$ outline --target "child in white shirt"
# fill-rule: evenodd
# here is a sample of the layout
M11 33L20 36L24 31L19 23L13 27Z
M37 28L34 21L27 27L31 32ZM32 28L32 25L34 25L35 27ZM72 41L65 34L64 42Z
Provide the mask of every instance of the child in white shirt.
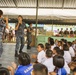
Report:
M46 59L44 48L44 45L40 43L40 45L39 43L37 47L38 55L34 54L32 54L32 58L36 59L36 62L34 63L43 63Z
M51 49L52 51L55 46L56 48L56 45L54 43L54 39L52 37L50 40Z
M62 41L58 41L58 46L61 50L62 48Z
M59 49L59 47L55 47L53 51L54 53L54 55L59 55L64 56L64 51ZM64 62L64 67L66 70L68 75L69 73L70 75L70 69L68 65L64 59L65 64Z
M47 49L48 51L48 49L51 50L51 45L49 43L45 43L45 53Z
M69 48L66 43L65 45L64 43L63 48L64 52L64 56L63 56L65 60L67 63L68 65L71 61L71 56L69 52Z
M38 52L37 58L37 62L42 63L44 62L46 58L44 49L44 45L42 44L38 44L37 49L39 53Z
M67 44L69 48L69 52L71 56L71 57L75 57L75 53L73 47L72 48L72 44L73 43L69 42Z
M55 68L55 66L53 64L52 51L48 49L46 52L46 58L47 58L43 64L48 68L48 72L53 72Z
M64 64L65 64L63 56L59 55L57 55L53 57L53 63L56 68L55 69L56 74L54 75L67 75L67 72L65 68L64 69Z

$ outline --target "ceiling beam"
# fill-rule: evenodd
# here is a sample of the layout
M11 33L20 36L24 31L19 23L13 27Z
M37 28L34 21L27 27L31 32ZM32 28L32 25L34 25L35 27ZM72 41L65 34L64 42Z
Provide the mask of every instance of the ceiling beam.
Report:
M39 19L38 24L52 24L53 21L53 24L62 25L76 25L76 22L72 23L66 22L67 21L64 22L60 20L40 20ZM36 24L36 22L37 21L28 19L24 19L22 20L26 23L31 23ZM16 23L17 21L17 19L12 19L8 21L11 23Z
M4 6L0 6L0 8L37 8L35 7L17 7L19 6L15 7L14 6L12 7ZM61 7L40 7L38 8L47 9L61 9L63 8ZM64 7L63 9L76 9L76 7L72 8L74 7Z
M62 9L64 9L64 0L62 0Z
M13 1L15 5L17 9L18 7L16 3L16 0L13 0Z

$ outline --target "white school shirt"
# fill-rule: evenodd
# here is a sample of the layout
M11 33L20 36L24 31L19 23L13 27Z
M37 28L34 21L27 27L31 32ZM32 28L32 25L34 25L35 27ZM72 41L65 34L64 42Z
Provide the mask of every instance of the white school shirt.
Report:
M75 55L74 49L71 47L70 46L69 50L71 57L74 57Z
M67 63L66 64L66 60L64 66L64 67L67 72L67 74L70 74L70 69Z
M69 52L70 51L64 51L64 56L63 56L65 60L67 63L68 65L71 61L71 56Z
M75 52L76 50L76 44L72 45L72 46Z
M62 49L62 46L60 46L59 49Z
M43 50L39 52L37 56L37 61L40 63L42 63L46 60L45 51Z
M54 47L56 47L55 43L54 45L51 46L51 50L53 51Z
M53 72L55 68L55 66L53 64L53 58L51 57L52 58L47 58L43 64L48 68L48 72Z

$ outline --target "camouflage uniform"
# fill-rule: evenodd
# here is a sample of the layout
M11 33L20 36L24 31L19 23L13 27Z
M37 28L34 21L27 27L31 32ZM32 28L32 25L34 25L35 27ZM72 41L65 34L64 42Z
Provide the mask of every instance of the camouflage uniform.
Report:
M23 49L25 40L24 39L24 30L26 27L25 23L23 22L20 26L19 24L18 30L15 31L16 37L16 45L15 50L16 52L20 49L21 52L22 50ZM20 45L21 43L21 47Z
M30 45L32 41L32 32L27 31L27 49L30 49L31 48ZM34 29L29 27L27 28L31 31Z
M6 26L4 21L0 18L0 57L1 57L3 50L2 39L3 34L5 27Z

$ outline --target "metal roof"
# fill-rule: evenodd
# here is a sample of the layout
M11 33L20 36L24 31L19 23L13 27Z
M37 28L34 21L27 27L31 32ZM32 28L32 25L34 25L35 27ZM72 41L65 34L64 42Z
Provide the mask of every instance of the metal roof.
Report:
M63 9L76 9L76 0L38 0L39 4L39 8L50 8ZM0 8L36 8L36 4L37 0L0 0Z
M66 23L73 23L76 24L76 16L75 13L76 13L76 0L38 0L38 6L39 8L43 8L38 10L42 10L41 12L40 11L38 12L38 20L49 20L49 24L51 20L58 20L58 22L56 22L57 24L58 22L62 21ZM0 0L0 8L2 8L3 11L4 11L4 15L8 15L9 18L17 18L18 13L20 13L22 15L21 13L25 13L25 12L28 12L26 14L30 12L32 13L31 9L30 11L28 11L26 10L26 11L21 11L21 13L20 13L20 10L19 9L17 9L17 13L15 14L15 12L14 12L15 10L14 9L11 9L11 8L21 8L21 9L24 8L25 9L25 8L36 8L37 0ZM23 15L25 19L27 19L27 20L30 19L30 20L35 20L36 19L36 16L35 15ZM59 11L59 10L55 11L54 10L48 11L49 9L61 9L62 11ZM42 9L48 9L47 12L49 12L49 13L45 13L45 11L43 10ZM42 13L44 13L43 16L42 15L39 15L39 13L43 12ZM35 10L33 10L33 14L36 14ZM3 8L10 8L9 10L8 9L7 10ZM61 14L62 12L65 12L65 13ZM70 9L74 9L71 11ZM65 11L63 11L63 8ZM46 14L48 15L46 16ZM67 10L67 9L69 9ZM58 11L58 13L57 12ZM51 13L53 13L51 14ZM44 22L46 22L44 21ZM3 9L4 9L4 10ZM75 10L74 10L75 9ZM12 10L13 10L13 11ZM68 10L69 10L69 11ZM19 12L18 11L19 11ZM65 11L66 11L66 12ZM68 12L67 12L68 11ZM47 22L47 21L46 21ZM40 23L41 23L41 22Z

